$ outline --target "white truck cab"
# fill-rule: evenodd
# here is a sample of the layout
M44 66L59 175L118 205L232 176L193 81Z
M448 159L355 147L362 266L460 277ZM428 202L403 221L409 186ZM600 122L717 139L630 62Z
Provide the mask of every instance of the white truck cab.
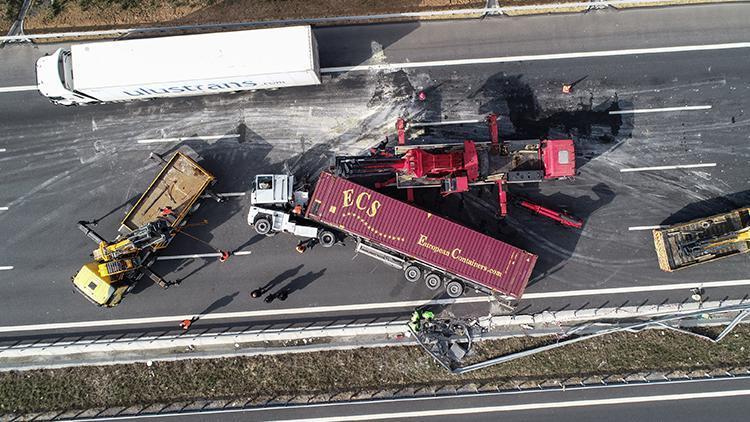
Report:
M51 54L40 58L36 64L36 69L37 85L39 92L50 100L54 104L67 106L98 102L96 99L77 93L73 91L73 73L70 50L64 50L61 48Z
M294 185L295 181L294 176L290 175L257 175L252 183L251 196L251 201L253 205L287 206L293 207L298 205L304 207L307 205L308 197L308 192L302 191L294 191Z
M332 231L313 225L309 225L309 221L303 219L302 212L308 202L309 192L300 190L294 191L294 175L278 175L267 174L256 176L252 184L251 195L251 205L247 218L248 225L253 226L258 234L269 235L279 232L284 232L305 238L317 238L323 247L329 247L337 242L337 237Z

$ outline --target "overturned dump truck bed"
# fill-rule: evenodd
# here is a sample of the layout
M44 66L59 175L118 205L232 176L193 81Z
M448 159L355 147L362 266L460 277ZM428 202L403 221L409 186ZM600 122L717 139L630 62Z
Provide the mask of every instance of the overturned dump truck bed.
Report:
M159 218L165 208L171 208L175 218L171 227L178 227L199 198L215 180L214 176L204 169L188 156L180 152L176 152L163 168L134 206L127 214L121 224L120 233L127 234Z
M510 299L519 299L525 289L537 259L535 255L416 207L389 197L328 173L322 173L308 204L306 217L310 219L339 230L367 243L395 252L404 259L420 263L428 267L441 270L455 278L483 287Z
M729 212L695 220L652 231L660 269L669 272L702 263L737 254L746 253L750 250L750 206Z

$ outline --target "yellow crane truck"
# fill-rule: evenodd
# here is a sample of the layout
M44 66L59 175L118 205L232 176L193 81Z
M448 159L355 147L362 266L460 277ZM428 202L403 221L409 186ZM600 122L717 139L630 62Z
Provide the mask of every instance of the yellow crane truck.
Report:
M668 227L653 230L653 236L659 264L661 269L669 272L702 263L750 251L750 207L745 207L728 212L673 225Z
M221 200L207 189L215 182L215 178L188 156L177 151L168 162L153 153L151 158L158 157L165 165L122 221L115 241L108 241L90 228L97 223L78 221L78 227L99 246L91 254L93 260L85 264L71 280L78 291L96 305L111 307L116 306L127 292L145 275L165 289L172 284L147 268L156 260L155 252L167 247L175 235L187 222L187 217L198 207L200 198L206 193L218 201Z

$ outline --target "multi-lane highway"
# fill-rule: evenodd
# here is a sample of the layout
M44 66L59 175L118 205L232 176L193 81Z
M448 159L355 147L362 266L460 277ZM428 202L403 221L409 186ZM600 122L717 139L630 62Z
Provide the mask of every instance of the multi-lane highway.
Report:
M741 298L747 294L749 261L743 256L669 275L658 270L647 226L666 224L728 209L750 202L747 167L750 99L750 6L741 3L651 10L597 11L586 14L316 28L324 77L323 86L242 94L68 108L53 106L34 91L12 88L34 85L34 60L60 45L5 45L0 54L0 102L0 327L190 314L274 310L274 320L311 318L321 306L360 305L343 309L335 315L404 313L405 309L369 305L434 297L422 284L405 284L400 273L362 256L354 257L351 245L296 254L291 237L258 238L245 222L249 198L237 195L224 204L205 203L194 220L208 219L207 225L190 228L191 233L218 248L249 252L221 264L215 258L162 261L153 269L169 278L184 280L179 287L164 291L145 282L116 309L97 309L71 290L70 279L95 246L75 228L76 221L98 219L101 234L114 235L121 217L150 181L158 166L147 159L149 152L166 152L190 146L218 179L217 192L246 193L254 173L288 171L311 174L327 166L335 152L356 153L391 134L396 117L409 114L424 120L475 118L493 111L500 115L502 137L571 136L576 142L580 175L574 180L514 190L540 202L566 209L588 221L581 232L567 230L512 208L510 217L502 222L493 217L494 194L447 199L419 198L423 206L436 207L453 218L540 255L540 260L519 312L684 301L689 295L688 285L706 282L708 299ZM285 302L266 303L248 298L250 290L268 283L293 290ZM214 251L187 237L177 238L164 255L200 254ZM569 96L561 92L561 84L584 78ZM410 63L404 70L377 68L387 63ZM426 88L427 102L414 101L414 92ZM609 113L613 111L667 109L650 113ZM329 69L362 65L364 69Z
M630 422L635 421L675 421L696 422L709 420L734 421L746 421L749 409L750 382L746 379L726 379L722 380L702 380L656 384L643 384L557 390L472 394L348 403L329 403L317 405L283 406L253 409L206 412L157 417L156 419L166 421L172 420L197 421L209 418L219 421L271 420L282 422L327 422L392 420L407 421L538 421L545 420L585 422L592 421Z

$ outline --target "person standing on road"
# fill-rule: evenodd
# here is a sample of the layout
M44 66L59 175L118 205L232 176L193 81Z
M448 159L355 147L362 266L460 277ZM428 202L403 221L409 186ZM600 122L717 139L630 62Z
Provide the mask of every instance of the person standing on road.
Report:
M317 238L311 238L309 239L300 241L295 248L295 250L299 253L303 253L311 249L319 242Z
M428 323L432 322L435 316L434 313L430 310L415 309L411 316L410 320L408 324L409 326L415 333L421 330L423 323Z
M181 321L180 326L184 332L188 331L194 321L195 322L198 318L196 317L191 318L193 319L183 319L185 320Z
M421 317L419 310L415 310L412 314L412 315L408 324L409 326L415 333L419 331L421 327L420 320L420 315Z

